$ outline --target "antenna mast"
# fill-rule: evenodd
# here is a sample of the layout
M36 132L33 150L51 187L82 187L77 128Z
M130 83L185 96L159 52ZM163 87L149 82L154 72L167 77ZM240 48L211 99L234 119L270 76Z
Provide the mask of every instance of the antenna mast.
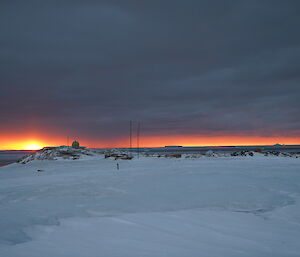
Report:
M132 143L132 121L130 121L130 151L131 153Z
M138 157L139 159L139 155L140 149L139 148L140 134L140 122L138 122L137 129L137 147Z

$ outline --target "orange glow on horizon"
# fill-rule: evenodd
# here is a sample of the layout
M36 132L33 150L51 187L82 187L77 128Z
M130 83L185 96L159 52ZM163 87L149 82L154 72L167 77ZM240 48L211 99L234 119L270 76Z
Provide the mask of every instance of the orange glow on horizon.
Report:
M213 136L181 136L167 137L169 136L161 137L146 137L141 139L141 146L162 147L168 145L177 145L189 147L204 146L237 146L241 145L245 146L258 145L272 145L276 144L293 145L300 145L300 137L280 137L274 136L275 137L252 136Z
M218 135L216 136L210 135L206 136L178 135L174 136L145 136L140 138L140 147L163 147L167 145L178 145L190 147L201 146L222 146L255 145L273 145L278 143L288 145L300 145L300 137L290 137L274 136L270 137L256 136L222 136ZM66 137L57 137L53 136L46 138L38 137L34 137L23 139L19 137L8 137L0 136L0 150L37 150L47 146L54 146L67 145ZM94 148L115 148L122 147L126 148L130 146L128 137L111 140L107 139L100 140L102 139L94 140L96 139L83 138L77 137L79 138L73 138L78 140L82 146ZM132 147L136 147L136 138L133 138L132 143ZM69 143L70 144L72 143L73 137Z
M47 144L44 143L36 140L26 140L24 141L20 141L12 142L8 144L2 145L0 146L0 150L37 150L41 149L47 145Z
M47 139L42 138L38 136L32 136L24 135L23 137L20 135L17 136L9 135L6 136L0 135L0 150L38 150L44 148L42 147L51 146L57 146L62 145L61 140L57 139L54 137L50 137Z

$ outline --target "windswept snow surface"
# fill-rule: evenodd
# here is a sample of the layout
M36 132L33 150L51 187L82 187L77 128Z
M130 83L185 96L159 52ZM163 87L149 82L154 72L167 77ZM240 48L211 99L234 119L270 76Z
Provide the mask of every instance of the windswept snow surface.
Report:
M99 155L76 160L35 160L26 164L14 164L0 168L0 257L77 257L126 257L158 256L187 257L193 256L222 257L247 256L251 257L268 256L277 257L300 256L300 159L293 158L256 156L252 157L204 157L196 159L181 159L144 157L127 161L105 159ZM120 169L115 168L118 161Z

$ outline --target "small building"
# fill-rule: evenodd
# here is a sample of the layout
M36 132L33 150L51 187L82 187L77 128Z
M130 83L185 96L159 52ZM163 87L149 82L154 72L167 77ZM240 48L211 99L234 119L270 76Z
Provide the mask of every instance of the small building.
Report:
M72 148L79 149L80 147L79 142L75 140L74 142L73 140L72 147Z

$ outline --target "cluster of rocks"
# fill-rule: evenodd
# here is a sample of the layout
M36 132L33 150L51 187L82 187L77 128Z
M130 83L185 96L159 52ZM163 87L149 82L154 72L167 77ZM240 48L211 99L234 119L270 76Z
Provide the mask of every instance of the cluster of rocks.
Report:
M194 159L204 157L225 157L229 155L227 154L226 154L215 152L211 150L206 151L208 152L203 153L199 153L189 154L185 155L185 158L190 158Z
M263 151L253 150L255 151L244 150L232 152L228 151L222 151L224 152L218 151L217 152L210 150L204 152L190 153L192 154L183 153L185 154L179 153L165 153L161 154L155 153L146 153L142 154L146 157L171 158L186 158L195 159L203 157L241 157L266 156L272 156L287 157L300 158L300 153L297 152L293 153L288 152L272 151Z
M210 157L219 157L220 155L221 154L211 151L213 150L209 150L203 155Z
M262 152L250 151L246 150L238 151L232 153L220 152L214 152L210 150L205 153L189 154L184 157L187 158L191 158L210 157L245 157L249 156L252 157L256 155L270 156L289 157L297 158L300 157L300 154L298 153L279 152L277 151L266 151Z
M121 160L129 160L133 159L133 156L128 153L121 151L115 150L117 149L114 149L107 151L104 153L104 157L107 158L114 158L116 160L120 159Z
M254 156L254 152L245 150L243 151L238 151L231 153L231 156Z
M259 152L247 151L238 151L230 154L232 155L230 156L254 156L256 154L260 154L266 156L274 156L287 157L291 157L298 158L299 157L299 153L280 152L278 151L263 151Z
M166 158L181 158L182 156L182 154L179 154L175 153L177 154L172 153L166 154L148 153L144 153L146 154L143 154L143 156L148 157Z
M83 156L91 156L95 155L95 152L89 149L85 148L75 148L64 146L62 147L52 147L44 148L30 155L25 157L17 162L23 164L25 164L31 161L36 160L56 160L59 158L75 160L78 159Z
M300 154L295 152L295 153L284 152L272 151L266 151L268 152L264 152L262 153L266 156L273 156L271 155L275 156L288 157L292 157L296 158L300 157Z
M180 154L167 154L163 157L170 158L180 158L183 156Z

